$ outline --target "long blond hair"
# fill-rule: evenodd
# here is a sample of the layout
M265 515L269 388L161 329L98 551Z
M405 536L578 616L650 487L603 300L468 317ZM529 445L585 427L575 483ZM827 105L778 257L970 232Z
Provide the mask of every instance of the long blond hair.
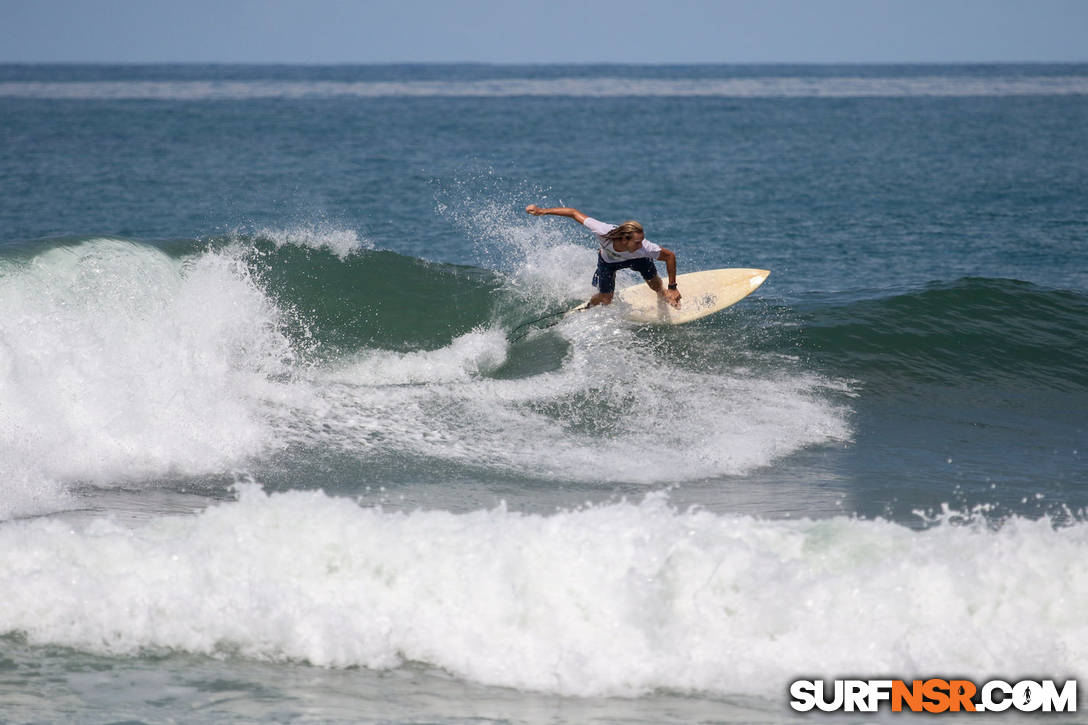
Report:
M604 235L605 238L613 242L631 235L640 233L644 235L644 230L642 226L638 221L632 220L628 220L617 226Z

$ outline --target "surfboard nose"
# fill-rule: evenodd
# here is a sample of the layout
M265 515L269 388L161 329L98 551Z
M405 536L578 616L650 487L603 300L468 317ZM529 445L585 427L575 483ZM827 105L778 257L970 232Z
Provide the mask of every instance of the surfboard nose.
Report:
M770 270L753 270L754 273L749 280L749 283L753 289L761 285L767 278L770 274Z

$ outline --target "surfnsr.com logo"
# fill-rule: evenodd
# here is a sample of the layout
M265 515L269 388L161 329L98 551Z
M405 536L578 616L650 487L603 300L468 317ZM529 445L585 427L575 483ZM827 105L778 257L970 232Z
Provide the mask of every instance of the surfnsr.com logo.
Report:
M790 684L791 707L796 711L807 712L816 709L827 712L875 712L886 705L894 712L936 713L955 712L1001 712L1011 710L1022 712L1077 712L1077 680L1067 680L1059 686L1054 680L1024 680L1012 683L1001 680L992 680L980 685L968 680L932 678L924 680L911 680L847 679L828 682L821 680L798 680Z

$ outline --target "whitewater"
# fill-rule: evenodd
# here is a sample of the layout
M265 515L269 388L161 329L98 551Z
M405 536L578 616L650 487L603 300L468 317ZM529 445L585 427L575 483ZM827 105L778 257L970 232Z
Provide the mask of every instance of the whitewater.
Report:
M0 628L21 631L33 644L58 644L115 656L175 651L339 667L395 668L407 661L425 662L476 682L575 696L637 696L657 690L773 696L816 660L825 671L922 676L937 670L985 678L1007 672L1010 661L1022 672L1053 671L1076 677L1088 671L1085 624L1079 614L1088 603L1088 577L1077 564L1088 550L1088 526L1054 528L1049 521L1015 519L994 530L978 519L956 527L945 521L919 532L887 521L828 520L777 521L672 508L664 495L543 515L524 515L501 508L459 514L437 511L391 512L318 492L266 494L255 484L243 484L235 502L220 504L194 516L165 517L133 528L102 519L75 528L61 521L26 521L0 529L0 550L20 552L3 563Z

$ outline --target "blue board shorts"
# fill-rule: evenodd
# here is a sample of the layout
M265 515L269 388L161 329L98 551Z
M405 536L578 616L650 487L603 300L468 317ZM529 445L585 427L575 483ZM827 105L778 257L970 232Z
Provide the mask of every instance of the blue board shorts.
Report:
M652 259L644 257L614 262L607 262L598 254L598 266L593 278L593 285L598 288L601 293L613 293L615 288L615 278L617 270L628 268L632 269L640 273L645 281L649 281L658 276L656 266Z

